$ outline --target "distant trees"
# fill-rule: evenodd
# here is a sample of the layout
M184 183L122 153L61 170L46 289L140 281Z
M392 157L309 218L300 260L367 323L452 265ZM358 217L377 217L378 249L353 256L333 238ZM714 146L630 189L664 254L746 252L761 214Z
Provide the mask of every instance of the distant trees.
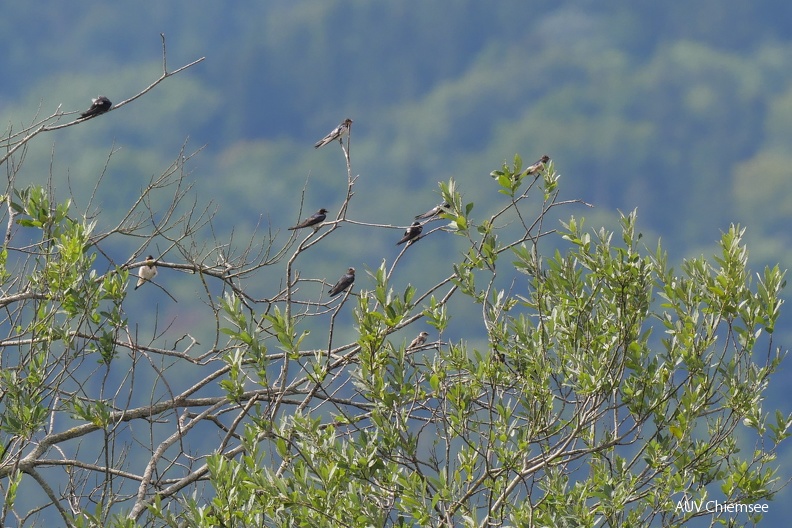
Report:
M483 183L504 195L500 209L487 218L477 218L452 179L440 185L443 212L426 220L421 236L459 236L466 248L445 279L421 291L410 285L398 292L390 285L403 254L367 275L360 269L353 287L330 299L327 281L300 275L298 263L315 255L348 218L355 182L348 140L342 147L347 169L347 193L342 206L317 229L296 230L283 245L234 244L212 231L210 211L187 197L186 151L130 201L124 220L104 230L90 210L74 212L69 202L56 203L45 185L15 186L27 143L40 132L75 124L51 125L65 116L58 112L18 134L9 132L4 140L8 184L3 198L5 233L0 260L0 304L3 310L0 367L0 524L92 526L564 526L635 526L680 524L693 517L717 514L677 505L709 500L745 504L769 500L778 486L773 458L777 444L787 437L791 418L763 409L763 392L782 355L771 338L779 314L783 272L774 266L752 280L739 226L723 234L717 257L686 261L678 274L668 267L662 248L649 252L641 247L634 213L622 217L620 233L584 230L582 219L570 218L559 232L547 223L549 213L573 202L559 199L559 178L551 161L529 172L517 156ZM125 307L131 272L142 266L155 238L168 246L154 256L158 268L188 271L200 285L212 317L194 324L211 329L211 343L159 328L144 336L131 329ZM481 347L443 337L455 306L476 306L488 339ZM390 336L421 321L435 329L426 341L410 347ZM354 314L356 339L339 343L339 315ZM280 276L263 299L249 289L265 271ZM103 250L109 244L127 244L129 258L115 263ZM326 347L305 347L303 338L316 329L326 333ZM106 271L94 266L99 255L114 264ZM155 279L139 289L166 288Z

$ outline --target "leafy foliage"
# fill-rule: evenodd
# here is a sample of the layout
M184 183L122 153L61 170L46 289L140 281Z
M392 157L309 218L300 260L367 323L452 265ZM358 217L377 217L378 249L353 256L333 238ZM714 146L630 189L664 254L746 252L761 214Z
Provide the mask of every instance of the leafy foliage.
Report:
M340 228L403 229L356 218L349 211L358 181L352 170L351 137L340 147L348 176L341 206L317 231L292 233L284 242L270 229L243 242L218 228L211 206L190 200L189 154L184 151L120 210L120 222L103 222L104 212L75 212L74 200L55 200L53 183L17 186L28 142L39 133L75 125L59 112L4 139L9 180L3 200L6 230L0 260L2 323L0 374L0 483L3 494L0 524L60 523L71 526L415 526L551 525L556 526L617 526L676 525L711 513L677 509L677 502L712 498L731 503L771 500L780 486L775 459L778 445L788 437L792 417L765 408L764 393L784 354L774 343L785 273L773 265L754 278L749 269L743 228L734 224L721 237L715 257L687 259L676 273L660 245L651 252L642 246L634 212L621 217L619 230L584 230L584 219L569 215L559 231L549 226L551 215L581 201L560 199L560 178L552 161L529 173L519 155L490 173L495 207L483 207L464 193L465 183L454 177L438 184L445 211L425 221L423 239L453 239L461 250L429 264L447 271L447 277L428 285L404 281L405 260L430 241L404 245L396 257L359 274L354 287L335 298L326 297L327 281L308 272L324 249L352 240L338 237ZM155 262L161 270L180 271L200 290L196 301L159 277L140 290L150 304L186 298L204 309L185 334L170 325L142 324L125 286L146 253L159 248ZM477 340L479 328L452 340L451 323L473 312L486 338ZM437 335L410 346L398 332L415 330L424 320Z
M426 289L392 287L408 243L393 263L369 272L369 282L335 299L312 299L299 292L316 280L299 276L299 263L346 221L354 186L348 140L342 147L348 172L346 202L327 227L253 253L251 243L241 252L218 243L205 252L197 249L193 237L205 223L193 208L175 217L184 195L177 189L163 220L133 221L141 204L185 178L178 161L150 184L117 228L97 233L96 220L74 218L69 201L54 205L42 186L13 189L15 198L7 201L8 229L3 255L6 317L0 385L4 519L12 514L22 525L42 507L53 506L66 525L238 526L477 525L634 526L680 524L705 513L676 509L676 501L718 497L726 503L770 500L779 487L774 460L777 445L788 436L792 417L763 410L763 391L784 355L772 345L785 275L776 267L766 269L753 288L740 226L733 226L722 236L718 256L686 260L679 274L668 266L661 246L651 253L641 248L635 212L621 218L621 232L585 230L583 218L570 217L560 232L543 228L549 211L576 202L558 200L559 176L551 162L525 170L519 156L491 174L505 201L489 218L479 220L453 179L438 185L446 209L424 222L447 222L426 235L455 237L466 246L446 279ZM196 356L194 337L186 348L142 342L129 331L125 285L134 259L98 274L95 265L108 241L142 236L149 242L166 234L183 262L157 258L157 266L192 271L204 286L214 341ZM442 339L452 317L470 307L478 310L487 335L484 347ZM271 268L281 270L285 287L257 300L249 292L250 283ZM437 339L408 346L393 339L395 332L423 321L437 330ZM334 335L348 309L353 308L356 339L334 345ZM19 503L24 474L45 494L39 506ZM305 340L329 312L327 347L313 347ZM8 254L25 254L33 246L33 257L8 270ZM753 434L758 447L743 455L737 438ZM69 469L65 477L51 472L52 457ZM86 459L81 453L89 441L102 446ZM129 373L119 378L110 372L131 361ZM85 361L94 357L100 366L92 370ZM141 381L154 375L154 389ZM59 492L46 482L60 479ZM538 211L528 198L540 196ZM209 283L223 287L218 298Z

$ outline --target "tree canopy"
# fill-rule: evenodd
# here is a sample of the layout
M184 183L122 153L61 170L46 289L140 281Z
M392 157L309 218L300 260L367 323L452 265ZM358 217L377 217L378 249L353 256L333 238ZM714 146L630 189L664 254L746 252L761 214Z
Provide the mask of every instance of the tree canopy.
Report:
M561 199L562 178L547 156L526 167L520 156L496 169L480 185L497 191L499 208L483 217L455 179L439 183L440 206L420 216L421 233L377 268L365 269L327 295L334 281L307 273L325 247L332 246L355 262L345 230L354 226L398 240L400 227L358 220L351 213L357 183L352 132L326 147L343 155L347 189L340 209L280 240L274 223L242 241L213 227L215 213L191 193L187 166L194 155L185 150L138 195L122 197L121 220L108 224L90 200L81 212L69 201L55 201L53 184L19 186L28 144L49 132L112 117L103 114L84 119L58 112L6 138L4 162L10 176L3 199L6 230L0 261L4 313L0 383L0 484L4 493L1 523L27 525L59 523L71 526L458 526L520 525L615 526L678 525L701 516L714 521L725 514L686 505L719 503L762 508L732 515L729 522L758 522L780 484L774 457L792 419L764 406L764 392L784 353L773 343L785 274L775 265L752 279L741 226L723 233L716 256L686 260L678 273L669 267L661 245L650 251L642 245L635 212L622 216L620 232L584 229L584 219L571 215L556 228L553 216L582 201ZM177 326L146 325L127 309L131 295L153 295L159 290L173 301L201 302L207 308L185 333ZM445 278L432 284L402 279L403 263L435 240L458 239L465 250L424 264L449 271ZM485 339L448 337L449 322L459 317L483 328ZM161 82L199 61L170 72L163 59L163 75L138 95L147 97ZM171 286L162 273L129 274L151 268L188 274ZM186 280L199 287L200 299L189 299L178 286ZM314 192L308 180L302 197Z
M790 34L783 1L727 2L691 14L689 6L643 2L479 2L373 4L361 1L237 2L234 9L215 3L177 0L141 11L89 0L81 11L55 2L8 6L0 23L3 134L0 157L8 182L0 197L4 240L0 271L1 339L0 461L4 524L150 524L177 523L364 524L363 518L390 523L466 524L536 522L582 524L588 515L600 524L710 524L705 501L773 501L762 519L777 523L788 516L789 453L784 445L788 409L783 351L790 335L788 314L779 311L786 255ZM354 119L353 140L315 150L311 146L347 116ZM447 202L439 215L421 219L420 240L396 246L416 214ZM101 94L116 104L110 112L83 121L76 118ZM350 268L356 269L353 286L331 298L326 291ZM289 229L323 208L328 211L319 228ZM330 474L343 489L331 497L320 490ZM151 256L158 273L134 289ZM715 519L743 525L754 518L743 513ZM552 157L535 172L527 168L544 153ZM162 32L168 36L168 55L159 56Z

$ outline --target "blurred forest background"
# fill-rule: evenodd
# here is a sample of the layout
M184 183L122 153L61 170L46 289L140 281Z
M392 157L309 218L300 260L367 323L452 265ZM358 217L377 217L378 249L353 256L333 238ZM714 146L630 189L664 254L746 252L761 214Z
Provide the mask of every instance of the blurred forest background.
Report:
M486 218L502 200L488 174L519 152L527 164L548 153L562 176L562 198L581 198L595 207L567 207L559 217L585 216L589 227L615 226L619 211L638 209L639 225L650 250L660 238L676 268L684 257L712 254L714 244L733 221L746 227L752 270L777 263L785 270L792 255L792 149L792 3L779 0L704 0L693 3L540 0L488 2L457 0L445 2L293 1L56 2L49 1L7 4L0 22L0 120L14 129L57 110L85 110L96 95L106 95L115 103L134 95L159 76L162 67L160 33L166 33L170 70L206 55L206 61L171 79L137 102L84 124L38 138L28 154L18 185L45 183L51 172L57 199L75 195L77 210L85 206L112 149L120 149L112 158L99 191L100 225L111 225L147 182L172 162L187 139L189 151L206 146L188 165L198 203L212 203L214 232L243 242L252 235L287 240L285 228L297 222L303 187L306 191L302 217L325 206L334 217L347 189L343 156L336 144L314 151L313 144L348 116L354 120L351 153L354 174L359 174L349 218L403 227L440 201L436 183L454 176L478 219ZM363 271L394 260L401 231L345 225L333 244L314 248L314 260L300 262L301 274L335 281L349 265L358 268L357 289L372 285ZM201 288L191 276L163 270L159 277L179 303L150 287L131 293L125 308L132 321L144 328L155 314L179 335L202 323L194 292ZM449 275L456 238L438 233L408 249L395 287L430 285ZM787 379L792 373L789 359L771 384L766 410L792 410ZM792 492L786 488L765 517L769 523L792 516ZM792 306L787 308L774 342L785 349L792 343ZM446 339L484 342L482 325L474 321ZM282 268L253 290L263 297L281 287ZM123 262L135 246L106 248ZM792 475L792 452L785 453L785 477ZM350 323L346 338L355 339Z

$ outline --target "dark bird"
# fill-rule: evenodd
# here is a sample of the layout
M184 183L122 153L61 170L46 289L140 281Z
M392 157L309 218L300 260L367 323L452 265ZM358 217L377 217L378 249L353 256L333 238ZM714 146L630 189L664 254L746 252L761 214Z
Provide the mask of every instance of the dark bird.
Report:
M348 118L326 136L314 145L317 149L323 146L336 140L336 139L343 143L342 138L346 135L348 135L350 127L353 122L351 119Z
M417 348L425 344L430 333L423 331L408 345L407 350Z
M322 208L308 218L297 224L296 226L288 228L288 230L294 230L314 226L314 230L317 230L320 226L316 225L322 223L326 218L327 209Z
M524 170L522 174L524 176L532 175L536 174L543 169L545 164L550 161L549 156L543 155L538 161Z
M145 260L145 264L139 268L138 274L139 278L136 285L134 289L136 290L142 285L146 282L152 280L157 274L157 269L155 265L155 260L152 255L148 255Z
M446 210L450 208L450 204L447 202L438 205L426 212L416 216L415 217L416 220L422 219L426 219L434 217L438 215Z
M329 294L330 296L334 296L340 293L350 287L353 283L355 279L355 268L350 267L345 275L342 276L334 286L330 289Z
M422 231L422 226L419 221L415 221L412 225L405 230L404 235L396 244L397 245L407 242L412 243L417 240L420 235Z
M103 96L99 96L96 98L92 99L92 103L88 110L80 114L81 118L88 118L96 116L104 113L108 111L112 107L112 103L107 97Z

